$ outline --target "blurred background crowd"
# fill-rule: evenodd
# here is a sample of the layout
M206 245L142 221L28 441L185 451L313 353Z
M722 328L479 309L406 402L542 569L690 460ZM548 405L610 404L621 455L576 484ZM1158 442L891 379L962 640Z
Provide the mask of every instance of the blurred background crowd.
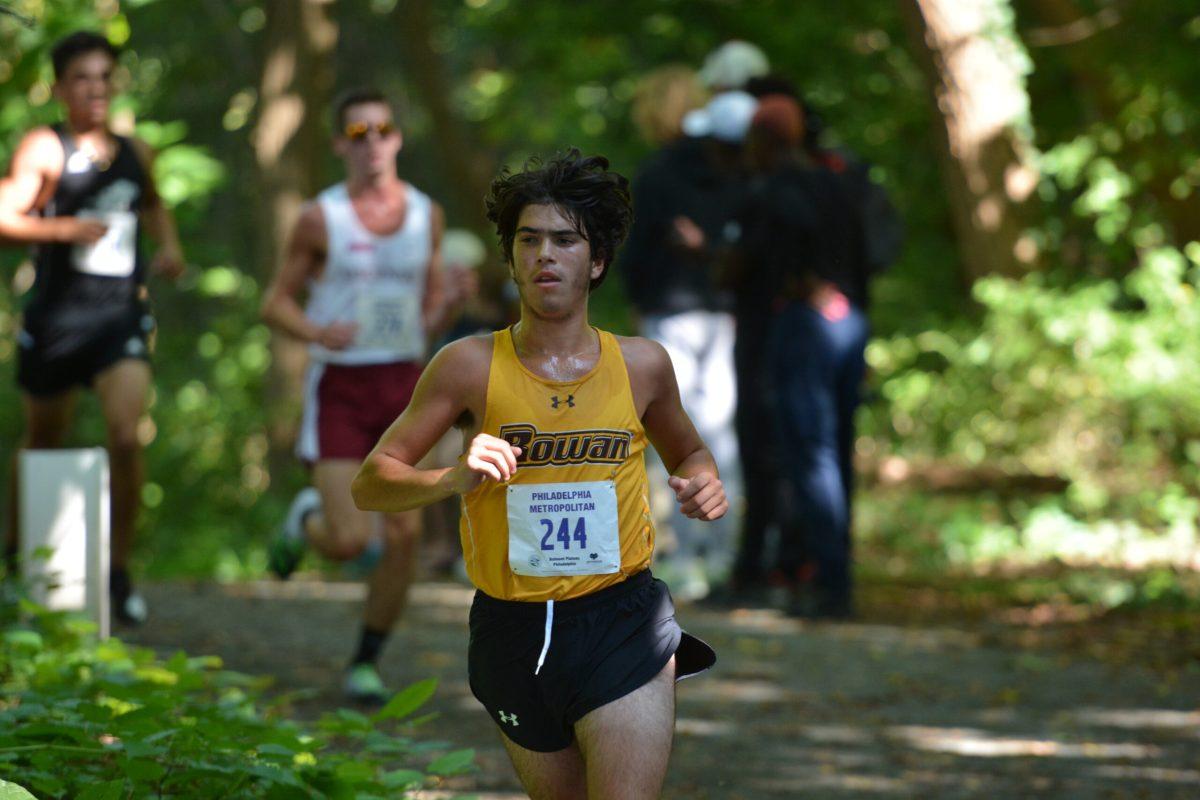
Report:
M25 0L11 5L42 20L34 29L0 15L0 161L29 127L56 119L46 49L70 29L96 28L124 47L114 124L159 148L159 187L178 217L192 272L180 287L159 286L155 403L139 430L150 461L139 559L151 574L262 575L265 542L304 473L290 458L303 350L272 337L256 317L261 293L301 202L337 175L329 141L329 100L339 87L373 82L396 98L405 141L398 169L447 208L446 266L466 309L456 335L506 323L513 300L481 213L484 185L500 166L572 145L604 155L634 180L637 225L611 280L591 300L599 326L658 338L671 350L686 402L743 499L724 529L693 536L677 520L663 519L664 564L684 594L759 603L764 587L781 587L793 612L838 615L849 610L849 532L853 526L858 574L919 575L1062 564L1104 566L1104 575L1061 585L1085 599L1110 605L1183 598L1197 555L1200 323L1194 292L1200 276L1198 99L1190 75L1200 16L1166 0L1130 5L1108 0L859 0L846 4L656 2L568 4L495 0L329 3L312 0L209 0L189 6L184 37L178 5L164 0ZM11 369L17 314L32 273L21 252L0 252L0 360ZM102 440L94 407L76 433L80 442ZM19 415L0 414L0 442L17 441ZM3 381L0 405L16 408L15 387Z

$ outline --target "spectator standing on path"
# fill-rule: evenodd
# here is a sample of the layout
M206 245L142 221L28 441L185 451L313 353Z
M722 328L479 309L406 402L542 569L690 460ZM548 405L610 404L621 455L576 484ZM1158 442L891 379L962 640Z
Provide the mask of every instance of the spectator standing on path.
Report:
M730 583L720 595L721 602L736 605L765 603L767 584L766 544L768 528L779 530L782 523L781 501L788 496L778 469L777 437L770 405L773 371L765 368L766 344L772 321L772 299L779 296L778 276L766 270L751 270L744 262L734 286L738 330L735 353L738 375L737 428L744 464L747 508ZM770 117L773 128L780 136L792 136L798 123L804 160L810 168L820 167L839 177L840 197L852 204L858 224L854 234L859 242L857 264L841 266L841 281L864 313L868 309L868 279L886 268L898 258L903 236L903 225L884 188L870 178L870 165L845 150L828 150L821 145L822 120L803 101L793 82L783 76L767 75L750 79L746 90L762 100L771 97L771 109L759 120L761 129ZM853 483L852 462L853 425L844 429L840 455L849 509ZM769 182L771 151L760 146L754 167L756 192ZM799 108L798 116L780 101L781 96L795 101ZM790 558L803 559L802 551L796 550ZM786 584L794 577L775 575ZM793 544L804 539L790 534Z
M439 351L422 378L411 404L377 445L354 483L355 500L364 508L395 512L462 495L461 537L469 576L478 589L471 611L468 665L471 688L503 733L506 749L527 792L534 798L655 799L661 791L674 731L674 681L710 667L716 658L708 646L680 631L666 586L648 571L655 543L642 454L651 441L672 474L670 483L682 512L694 519L718 520L728 506L714 460L683 409L667 351L649 339L616 337L588 325L588 293L603 280L632 214L626 181L601 157L584 158L574 151L543 165L534 163L494 181L486 204L522 303L519 323L495 334L465 338ZM422 470L415 466L446 429L462 427L466 452L454 468Z
M296 495L282 529L271 545L271 567L282 579L292 574L308 545L327 558L340 561L358 560L370 570L360 641L345 678L345 691L352 700L382 703L387 693L376 666L387 636L403 612L415 568L420 527L419 511L381 515L358 510L351 499L350 485L358 466L386 427L409 403L425 357L428 332L439 324L443 309L439 292L439 248L443 222L441 208L426 195L397 176L395 159L403 140L385 96L372 88L342 94L335 107L335 150L345 164L346 180L327 189L304 208L293 230L279 271L264 297L262 316L275 329L310 343L304 414L297 452L312 468L313 485ZM298 298L307 291L307 305L302 308Z
M694 98L688 91L690 74L675 67L666 82L655 73L638 100L639 109L654 108L659 114L638 111L644 129L668 141L642 165L634 182L634 203L638 212L618 265L637 316L641 334L662 344L670 355L680 387L683 405L717 460L731 497L738 496L740 470L732 422L735 402L732 354L734 332L729 299L716 285L716 257L743 182L740 147L756 101L742 92L727 91L714 96L708 104L670 120L687 106L671 98ZM704 530L674 511L668 517L677 546L664 566L677 578L677 594L689 599L705 595L710 577L729 568L730 519ZM662 498L661 478L652 495Z
M762 97L751 127L748 152L758 174L741 217L740 258L743 290L749 302L758 302L764 316L772 309L762 373L775 410L774 434L790 502L782 523L779 567L794 589L789 611L805 616L844 617L852 612L850 561L850 504L852 499L854 418L865 368L864 353L869 333L866 312L870 271L866 258L861 210L855 199L852 177L813 163L802 148L803 118L798 102L781 94Z
M884 187L871 177L871 164L845 148L831 149L823 146L821 139L825 124L819 114L803 98L792 81L784 76L769 74L747 81L746 91L757 98L777 94L793 98L800 107L803 129L802 148L812 163L822 166L837 174L845 176L852 200L858 209L862 230L864 269L871 275L884 271L899 259L904 239L904 224Z
M116 135L108 124L118 50L101 35L81 30L60 40L51 51L55 77L54 95L66 111L64 123L32 130L19 143L7 176L0 184L0 240L33 245L35 280L25 304L18 339L18 375L26 426L21 449L61 448L73 420L79 386L94 389L105 421L110 470L112 523L110 594L117 621L134 625L146 620L145 602L131 585L129 560L136 531L144 475L143 452L137 429L146 409L152 379L149 361L154 324L145 283L148 270L175 280L184 272L184 261L174 222L155 188L152 150L139 139ZM10 560L17 552L16 472L14 468L12 513L6 547ZM139 245L143 229L157 242L158 250L147 266Z

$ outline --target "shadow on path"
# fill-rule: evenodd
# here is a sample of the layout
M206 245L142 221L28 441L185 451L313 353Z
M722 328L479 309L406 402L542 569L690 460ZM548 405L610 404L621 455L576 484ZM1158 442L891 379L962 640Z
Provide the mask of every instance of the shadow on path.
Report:
M679 685L676 747L664 796L675 800L797 798L1195 798L1200 792L1200 671L1193 669L1168 678L1136 667L1115 667L1081 657L980 646L976 633L950 628L857 623L817 624L798 622L767 611L720 612L682 605L680 622L715 646L721 658L714 672ZM145 586L153 616L145 628L118 632L127 641L161 650L220 655L232 670L275 676L280 689L315 689L295 710L307 718L339 705L340 674L356 642L362 587L347 583L292 581L225 585L166 583ZM416 587L405 623L389 643L381 669L394 688L434 675L440 686L429 708L441 715L422 729L423 736L477 749L480 771L449 787L489 800L523 797L490 720L470 694L466 681L466 618L472 590L454 583L422 583Z

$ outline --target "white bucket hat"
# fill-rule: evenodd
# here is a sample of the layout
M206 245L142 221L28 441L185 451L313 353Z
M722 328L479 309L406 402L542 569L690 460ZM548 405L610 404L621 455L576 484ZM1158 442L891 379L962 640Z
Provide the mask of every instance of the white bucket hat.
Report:
M709 88L741 89L751 78L765 76L769 71L769 61L763 51L753 44L740 40L732 40L722 45L708 55L699 73L700 80Z
M442 258L445 263L472 268L480 266L486 258L486 248L482 241L473 232L463 229L448 228L443 235L441 245Z

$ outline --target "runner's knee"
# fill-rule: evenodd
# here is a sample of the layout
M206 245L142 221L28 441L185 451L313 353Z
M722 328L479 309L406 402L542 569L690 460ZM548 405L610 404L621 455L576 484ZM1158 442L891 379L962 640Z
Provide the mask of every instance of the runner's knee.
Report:
M110 453L121 455L129 455L138 452L141 447L138 435L138 427L136 421L131 422L122 422L111 424L107 427L107 440Z
M416 546L420 537L420 527L414 520L404 521L389 519L383 527L384 545L390 549L395 548L409 550Z
M322 550L327 557L336 560L352 560L363 554L370 541L370 530L368 526L359 524L355 522L337 521L326 515L325 520L328 536L326 543Z
M69 427L69 415L62 413L44 413L37 411L32 411L26 415L26 431L22 447L33 449L50 449L62 447Z
M60 429L45 427L31 427L27 433L23 445L23 449L54 449L62 446L66 433Z

